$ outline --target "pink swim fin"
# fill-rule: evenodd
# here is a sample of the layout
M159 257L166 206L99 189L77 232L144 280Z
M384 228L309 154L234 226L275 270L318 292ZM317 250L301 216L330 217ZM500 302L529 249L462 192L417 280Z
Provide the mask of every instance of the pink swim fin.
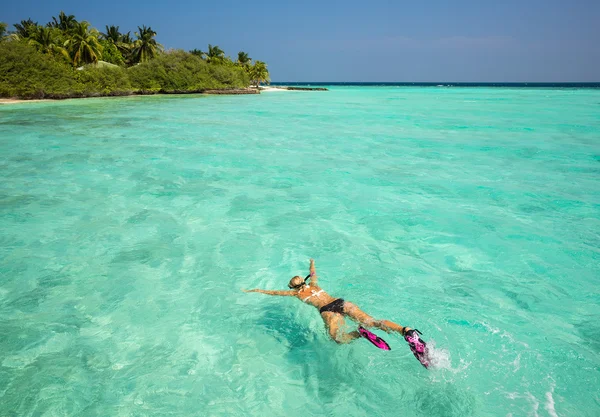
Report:
M361 336L365 338L371 342L374 345L379 348L383 350L391 350L390 346L382 339L373 333L367 330L361 326L359 326L358 330Z
M407 342L408 342L410 350L412 351L416 359L426 368L430 367L427 348L426 343L418 336L422 333L416 329L412 329L405 332L404 337Z

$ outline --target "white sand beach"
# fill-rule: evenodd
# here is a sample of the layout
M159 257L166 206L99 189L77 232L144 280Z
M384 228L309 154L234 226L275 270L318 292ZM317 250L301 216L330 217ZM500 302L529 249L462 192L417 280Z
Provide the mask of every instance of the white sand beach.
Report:
M290 91L286 89L288 88L283 87L271 86L261 86L259 88L261 92L271 92Z
M27 100L8 98L0 98L0 105L7 104L18 104L28 102L36 102L51 101L55 101L51 99L37 99Z

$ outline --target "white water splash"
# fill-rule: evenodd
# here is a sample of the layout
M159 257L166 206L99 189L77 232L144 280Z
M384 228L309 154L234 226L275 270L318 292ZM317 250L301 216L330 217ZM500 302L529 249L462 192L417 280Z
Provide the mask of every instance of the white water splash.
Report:
M431 368L440 369L452 369L451 357L449 350L441 348L436 348L434 340L430 340L427 344L427 355L429 359Z

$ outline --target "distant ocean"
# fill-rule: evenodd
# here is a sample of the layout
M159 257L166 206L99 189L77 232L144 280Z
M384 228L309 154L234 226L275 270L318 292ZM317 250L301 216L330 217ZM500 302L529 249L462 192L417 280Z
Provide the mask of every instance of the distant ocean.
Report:
M311 83L330 87L328 92L274 92L243 96L153 96L72 100L0 106L0 413L7 416L474 416L598 417L600 406L600 90L572 84L555 85L453 85L473 88L433 88L416 84L370 85ZM371 315L420 329L432 347L434 367L426 371L415 359L401 337L378 332L391 346L391 352L380 351L363 339L343 346L330 341L317 311L295 299L242 293L241 288L285 289L290 276L306 274L310 257L315 258L322 286L333 295L354 302Z
M564 83L538 83L534 82L526 83L513 83L491 82L475 83L453 82L275 82L274 80L273 85L322 86L342 86L389 87L492 87L515 88L600 88L600 82Z

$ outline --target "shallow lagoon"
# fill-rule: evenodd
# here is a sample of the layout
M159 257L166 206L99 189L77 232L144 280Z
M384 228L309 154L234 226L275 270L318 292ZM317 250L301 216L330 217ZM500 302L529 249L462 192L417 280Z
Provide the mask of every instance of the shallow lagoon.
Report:
M4 414L23 416L207 416L383 415L466 416L596 416L600 411L600 284L600 90L566 89L337 87L328 92L284 92L232 97L167 96L77 100L0 106L0 336L0 404ZM423 370L399 337L385 336L393 351L381 352L365 341L339 347L328 339L317 311L294 300L239 292L240 287L283 289L291 276L306 272L309 258L314 256L324 289L354 302L371 314L420 329L436 346L437 369Z

